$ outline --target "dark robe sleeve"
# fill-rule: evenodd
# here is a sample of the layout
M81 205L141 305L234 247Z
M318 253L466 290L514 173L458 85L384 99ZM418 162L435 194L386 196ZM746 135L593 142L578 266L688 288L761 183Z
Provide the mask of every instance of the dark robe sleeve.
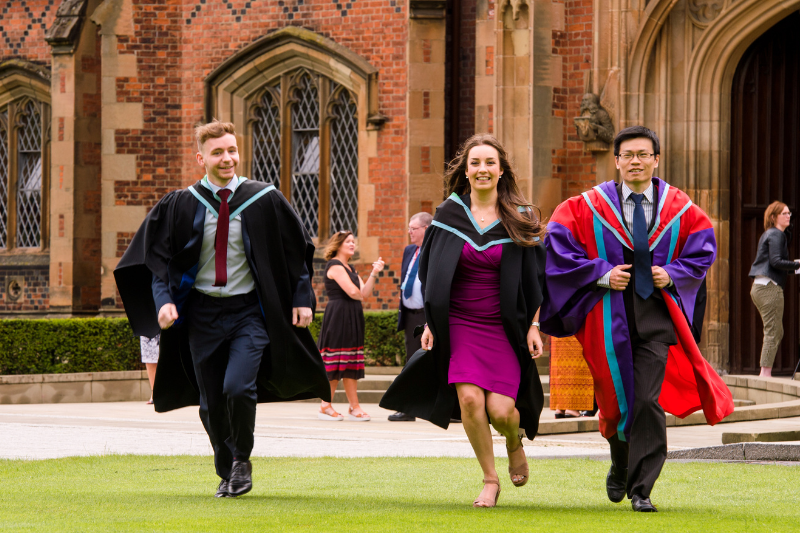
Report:
M309 273L308 266L304 263L302 267L302 270L293 295L293 308L299 308L301 307L312 308L312 300L315 296L314 295Z
M143 222L114 271L115 280L128 318L135 335L152 338L161 332L158 324L156 303L153 289L154 275L164 286L169 282L168 266L171 255L170 248L170 223L176 203L177 192L170 192L155 205Z

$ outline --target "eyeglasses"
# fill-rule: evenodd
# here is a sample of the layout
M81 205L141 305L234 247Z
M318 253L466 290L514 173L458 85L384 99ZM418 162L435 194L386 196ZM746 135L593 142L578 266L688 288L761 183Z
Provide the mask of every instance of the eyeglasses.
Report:
M416 227L410 226L408 228L409 232L411 232L426 228L427 226Z
M617 157L621 160L626 162L631 161L634 157L638 158L640 162L649 162L653 158L655 154L651 153L637 153L623 152L625 153L620 153Z
M783 212L779 214L783 215L790 216L793 214L790 212Z

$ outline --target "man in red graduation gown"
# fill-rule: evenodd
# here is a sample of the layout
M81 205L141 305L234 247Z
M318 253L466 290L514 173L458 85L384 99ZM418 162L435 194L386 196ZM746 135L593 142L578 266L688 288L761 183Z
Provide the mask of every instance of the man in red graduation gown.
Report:
M682 191L653 176L659 161L660 148L657 134L643 126L635 126L620 131L613 144L616 163L622 182L608 181L559 205L548 224L546 280L547 294L541 313L542 331L557 337L576 335L584 348L584 354L594 379L602 434L610 443L612 463L605 483L610 501L621 502L627 494L635 511L656 512L649 496L667 457L665 410L681 418L702 408L709 424L715 424L733 411L732 394L697 349L705 307L705 277L716 256L716 241L709 217Z
M239 157L233 124L215 121L195 129L198 147L197 162L206 170L206 177L188 188L168 193L149 213L115 270L115 279L135 335L152 337L161 332L160 357L154 388L154 404L158 413L190 405L200 405L200 416L214 449L216 471L221 479L216 497L235 497L252 490L250 454L253 448L256 402L309 398L330 399L330 391L322 360L308 328L316 302L310 279L314 245L296 214L276 187L235 175Z

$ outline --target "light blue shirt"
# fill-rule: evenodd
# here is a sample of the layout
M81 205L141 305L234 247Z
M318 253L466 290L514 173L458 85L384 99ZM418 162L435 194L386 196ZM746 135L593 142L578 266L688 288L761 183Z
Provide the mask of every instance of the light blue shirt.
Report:
M241 214L230 220L227 253L227 284L223 287L213 287L216 277L215 266L215 241L217 226L217 219L211 211L206 209L204 225L204 231L197 276L195 281L194 288L202 293L217 297L226 297L248 293L255 290L255 285L245 253L241 222ZM232 191L229 202L241 180L237 175L224 188ZM222 189L206 179L201 182L215 194Z

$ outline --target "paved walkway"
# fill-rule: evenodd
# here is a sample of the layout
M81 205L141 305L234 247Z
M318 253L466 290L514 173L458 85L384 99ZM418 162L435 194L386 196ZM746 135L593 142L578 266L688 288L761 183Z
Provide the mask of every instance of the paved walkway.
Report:
M212 455L211 449L195 407L159 414L142 402L115 403L0 405L0 458L33 459L110 454L179 454ZM445 431L427 422L389 422L386 417L392 413L372 404L363 404L364 409L372 415L371 422L327 422L316 419L317 403L296 402L258 405L254 456L355 457L378 456L435 456L472 457L473 453L461 424L453 424ZM800 430L800 417L778 420L721 424L715 427L695 426L668 428L668 438L670 450L720 445L722 432L735 431L746 432ZM608 445L598 432L537 437L533 442L526 441L526 454L531 458L575 457L608 458ZM495 455L506 456L502 436L495 439ZM552 418L552 411L544 410L543 418Z

